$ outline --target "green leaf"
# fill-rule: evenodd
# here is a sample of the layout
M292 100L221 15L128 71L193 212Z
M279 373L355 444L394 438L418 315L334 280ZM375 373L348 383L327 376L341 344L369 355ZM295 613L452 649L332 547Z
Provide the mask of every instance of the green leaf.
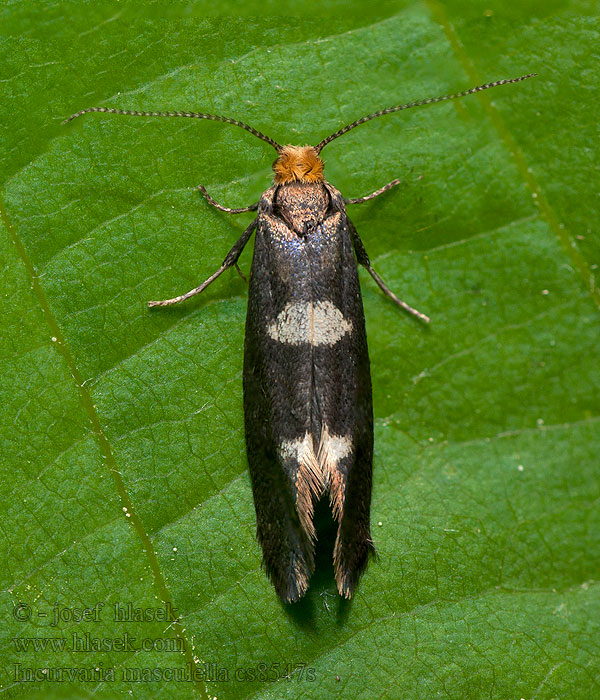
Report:
M3 518L0 561L5 619L0 697L79 698L467 698L588 699L600 693L600 538L598 316L598 168L593 153L597 141L598 23L591 2L505 2L385 3L376 10L330 1L304 17L207 17L201 3L182 8L102 2L6 3L1 11L2 169L0 256L4 299L0 345L4 379L0 386ZM194 188L200 183L229 207L253 203L270 183L273 149L241 130L218 123L89 115L63 128L61 120L86 106L209 111L243 120L280 142L315 143L344 124L380 108L537 71L537 79L444 104L384 117L349 133L324 149L327 178L348 197L357 197L399 176L403 185L350 211L376 269L401 297L433 318L429 329L402 315L361 271L372 367L376 424L372 521L379 558L371 564L352 603L339 601L328 564L319 568L305 601L283 607L261 569L243 438L241 379L246 286L232 271L182 307L149 311L144 302L185 292L213 273L251 216L230 217L209 207ZM155 619L123 621L114 612L130 603ZM285 5L246 3L249 16ZM170 606L180 615L178 623L163 619ZM252 251L246 251L240 265L248 272ZM195 666L195 678L172 680Z

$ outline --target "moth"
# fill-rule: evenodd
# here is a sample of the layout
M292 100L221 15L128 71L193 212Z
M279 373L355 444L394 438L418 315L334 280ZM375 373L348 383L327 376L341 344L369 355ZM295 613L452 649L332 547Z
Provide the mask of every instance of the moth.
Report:
M321 151L330 142L365 122L397 111L465 96L493 87L520 82L536 74L529 75L488 83L454 94L440 96L379 110L345 126L313 146L282 145L243 122L216 115L191 112L145 112L99 107L85 109L71 116L66 122L89 112L151 117L184 117L220 121L242 128L275 148L274 181L257 203L241 208L229 208L217 203L200 184L199 189L209 204L229 214L256 211L257 215L230 250L219 269L195 289L171 299L147 302L150 307L174 305L201 293L226 270L237 265L240 254L255 231L254 253L251 267L245 341L243 383L246 445L256 513L257 537L263 551L263 564L280 598L287 603L298 601L306 592L315 567L315 543L317 535L313 521L315 503L326 496L338 530L332 555L338 594L350 599L374 549L370 531L373 448L373 415L370 371L364 315L356 263L363 265L384 293L397 305L425 323L430 319L398 298L373 269L364 246L346 211L346 206L369 201L401 183L398 178L366 196L348 200L324 178Z

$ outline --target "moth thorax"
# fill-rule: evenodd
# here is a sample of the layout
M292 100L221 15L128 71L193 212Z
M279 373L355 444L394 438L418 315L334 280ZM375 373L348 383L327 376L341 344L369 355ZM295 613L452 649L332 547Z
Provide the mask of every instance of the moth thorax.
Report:
M273 163L273 170L275 174L275 184L283 184L291 182L302 182L311 183L324 181L323 172L323 162L314 147L310 146L298 146L286 145L280 150L278 159Z

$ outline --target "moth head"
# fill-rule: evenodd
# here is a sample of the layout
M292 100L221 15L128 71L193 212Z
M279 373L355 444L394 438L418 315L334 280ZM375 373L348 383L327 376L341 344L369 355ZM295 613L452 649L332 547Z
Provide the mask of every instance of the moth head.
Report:
M283 184L293 182L303 182L307 183L320 182L324 181L323 172L324 163L313 146L297 146L287 145L280 148L278 158L273 162L274 179L276 184Z

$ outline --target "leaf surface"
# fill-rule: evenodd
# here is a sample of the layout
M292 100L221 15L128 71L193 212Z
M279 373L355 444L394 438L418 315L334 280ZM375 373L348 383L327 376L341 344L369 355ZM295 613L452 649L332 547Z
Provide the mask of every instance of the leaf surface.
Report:
M598 23L589 4L580 2L473 3L429 1L347 12L336 2L323 4L323 17L206 17L198 3L183 11L110 3L6 4L2 11L2 218L0 251L4 304L0 343L4 380L0 385L3 513L1 551L5 624L0 698L286 698L588 698L599 694L600 544L598 313L598 167L596 162L598 65L591 48L598 45ZM384 117L345 135L323 151L328 179L349 198L365 194L400 176L403 185L349 212L379 273L399 296L433 318L429 329L403 316L361 271L374 386L375 434L373 533L378 552L351 604L339 601L326 556L304 602L283 607L261 569L244 447L241 381L246 284L232 271L182 307L149 311L144 302L185 292L214 272L251 217L230 217L209 207L194 189L201 182L217 200L235 208L256 201L270 182L273 150L247 133L219 123L90 115L63 128L59 120L86 106L208 111L240 119L283 143L315 143L344 124L377 109L535 71L539 78L462 100ZM157 619L119 620L128 603ZM181 617L178 623L160 618L171 605ZM101 648L86 647L86 639L110 640ZM249 271L251 245L240 262ZM126 633L137 641L118 648Z

